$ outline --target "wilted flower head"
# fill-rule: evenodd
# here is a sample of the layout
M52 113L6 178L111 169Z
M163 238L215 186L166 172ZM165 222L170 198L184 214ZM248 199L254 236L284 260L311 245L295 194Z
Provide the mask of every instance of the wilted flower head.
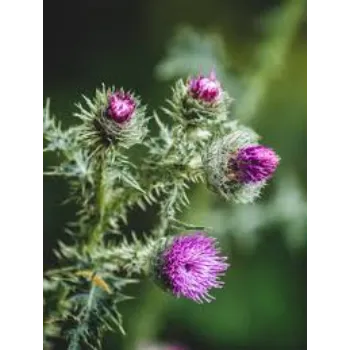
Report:
M108 106L107 111L108 115L118 123L123 123L129 120L132 116L134 112L136 107L136 103L130 94L119 90L108 97Z
M209 289L222 287L223 283L219 278L229 266L226 262L226 257L220 256L220 252L216 245L215 238L209 237L205 234L201 232L175 237L158 251L156 256L154 269L156 277L162 286L174 295L178 297L184 297L199 302L205 301L210 302L213 298L209 293Z
M237 181L244 183L256 183L270 178L275 171L279 163L279 158L273 150L262 145L249 145L239 149L236 153L232 154L229 163L229 168L231 169L233 177L237 179Z
M201 75L196 78L191 78L188 84L189 91L192 96L196 99L211 103L217 101L220 97L222 91L220 83L216 78L215 72L212 70L208 78Z
M232 200L238 203L252 203L260 194L261 190L274 173L279 163L279 158L274 151L264 146L258 145L258 136L250 129L240 127L230 134L221 138L214 140L207 148L202 157L204 167L209 187L215 192L220 194L227 199Z

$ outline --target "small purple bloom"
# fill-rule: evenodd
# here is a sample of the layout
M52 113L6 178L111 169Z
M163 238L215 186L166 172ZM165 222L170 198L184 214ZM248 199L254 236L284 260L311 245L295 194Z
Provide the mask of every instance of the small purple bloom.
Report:
M215 72L213 70L207 78L201 75L196 78L190 79L188 86L190 94L196 99L211 103L217 101L220 97L222 91L220 83L216 78Z
M209 237L201 232L196 232L198 233L175 237L170 245L164 251L161 255L160 259L162 263L160 273L163 280L172 293L178 297L184 297L199 302L205 301L210 302L213 297L207 293L212 288L220 288L224 283L218 279L228 267L230 265L225 262L227 258L219 255L220 252L216 246L215 238Z
M136 103L132 97L129 93L125 93L121 91L117 91L108 97L108 103L107 114L118 123L123 123L129 120L132 116L134 112L136 107Z
M273 150L267 147L260 145L249 145L238 150L231 158L229 162L229 167L232 172L233 177L242 183L256 183L271 178L279 163L279 158Z

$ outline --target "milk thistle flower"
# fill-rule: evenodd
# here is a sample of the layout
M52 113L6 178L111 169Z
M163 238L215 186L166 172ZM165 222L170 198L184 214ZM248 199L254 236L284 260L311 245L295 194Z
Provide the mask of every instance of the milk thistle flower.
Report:
M261 190L274 173L279 163L280 159L272 149L258 144L258 139L257 135L247 128L241 128L222 138L214 140L208 147L204 153L202 158L209 188L215 192L220 194L228 200L232 200L238 203L250 203L259 197Z
M211 103L218 101L220 99L222 92L221 84L216 78L215 72L212 70L208 77L204 77L203 75L200 75L196 78L192 78L189 80L188 87L190 94L196 99Z
M103 84L101 90L97 89L94 99L89 99L84 96L87 106L82 106L82 104L77 104L80 113L74 114L84 121L81 137L87 147L94 151L112 146L118 146L126 148L141 142L147 132L146 124L147 120L145 117L145 107L141 105L139 98L130 92L126 92L121 88L116 90L113 88L106 89Z
M238 150L238 153L232 155L229 161L229 167L231 171L231 176L241 183L255 183L267 180L272 177L279 163L279 158L273 150L262 145L248 145Z
M118 123L123 123L128 121L132 116L134 112L136 107L136 103L132 96L128 93L125 93L121 91L117 91L108 97L108 103L107 114Z
M218 279L227 269L229 265L226 262L226 257L221 256L219 250L216 246L216 242L215 238L209 237L203 232L197 232L197 233L178 236L171 239L157 251L153 265L155 278L162 287L177 297L182 297L193 300L200 303L204 301L210 302L214 298L209 294L209 290L213 288L221 288L224 283Z
M172 99L168 101L170 108L163 109L165 112L178 122L186 125L197 126L207 126L220 123L227 119L228 111L231 104L232 100L223 89L220 82L217 78L214 71L212 71L207 77L201 74L196 77L189 77L186 81L182 80L178 80L173 90L173 94Z

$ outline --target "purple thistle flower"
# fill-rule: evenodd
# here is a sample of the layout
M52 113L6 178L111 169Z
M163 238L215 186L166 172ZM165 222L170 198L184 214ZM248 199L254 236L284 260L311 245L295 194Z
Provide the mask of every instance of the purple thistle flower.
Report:
M216 78L215 72L212 70L208 78L200 75L196 78L189 79L188 87L189 91L192 97L203 101L211 103L217 101L220 97L222 91L220 83Z
M261 145L249 145L238 150L231 158L229 162L229 169L233 172L232 176L238 181L242 183L256 183L271 178L277 167L280 159L272 149Z
M132 116L134 112L136 107L136 103L132 97L129 93L125 93L121 91L117 91L108 97L108 103L107 114L118 123L123 123L129 120Z
M210 302L213 297L207 293L212 288L220 288L224 283L218 279L229 266L225 261L227 258L219 255L219 251L216 247L216 243L215 238L209 237L203 233L197 232L198 233L175 237L170 244L160 254L160 277L162 281L173 294L178 297L184 297L199 302L205 301Z

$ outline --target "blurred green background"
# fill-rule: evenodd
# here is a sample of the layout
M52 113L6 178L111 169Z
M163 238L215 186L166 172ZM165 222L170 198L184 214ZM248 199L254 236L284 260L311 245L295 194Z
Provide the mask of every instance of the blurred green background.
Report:
M213 227L211 234L217 236L230 260L231 267L225 279L226 287L213 293L217 300L211 304L199 305L187 300L177 300L159 290L147 280L127 290L136 298L121 305L127 336L108 334L104 341L104 349L142 350L141 342L185 344L190 350L267 349L306 349L306 54L306 2L302 0L279 1L275 0L186 0L135 0L131 1L101 0L70 1L65 0L58 2L46 1L44 5L44 98L50 97L52 111L67 126L76 121L71 116L75 103L82 93L90 95L101 82L135 90L149 106L149 110L157 108L170 93L170 85L177 77L195 73L201 69L206 74L213 65L224 85L236 98L232 115L252 127L263 137L262 142L274 148L282 156L282 161L274 179L265 190L261 199L252 205L231 205L220 200L200 185L191 192L192 205L182 218L195 224ZM76 209L71 205L61 205L67 194L67 186L63 180L44 177L44 269L55 266L56 262L53 252L59 238L65 241L64 227L67 222L73 220ZM136 231L152 226L152 211L145 213L138 211L132 214L131 225ZM44 155L44 167L58 161L53 155ZM64 342L58 342L54 348L65 349Z

